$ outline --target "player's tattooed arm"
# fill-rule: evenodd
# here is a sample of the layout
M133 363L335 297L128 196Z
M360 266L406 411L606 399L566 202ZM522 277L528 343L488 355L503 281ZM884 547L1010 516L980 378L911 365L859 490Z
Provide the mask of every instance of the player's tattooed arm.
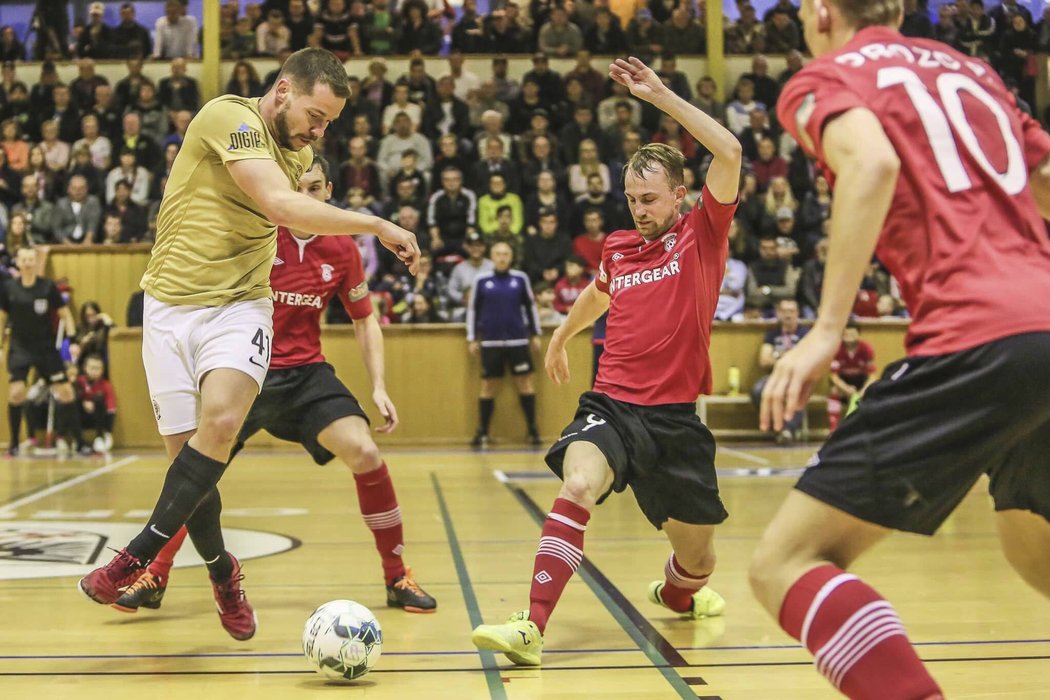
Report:
M610 77L628 88L634 96L650 103L673 118L713 154L713 159L706 178L707 188L720 203L729 204L737 200L742 158L742 147L735 135L708 115L676 94L664 84L657 74L637 58L632 57L626 60L618 58L610 67Z

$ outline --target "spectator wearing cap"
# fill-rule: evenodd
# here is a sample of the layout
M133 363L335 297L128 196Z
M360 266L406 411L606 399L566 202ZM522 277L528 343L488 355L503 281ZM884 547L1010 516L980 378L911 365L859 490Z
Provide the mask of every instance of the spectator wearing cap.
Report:
M583 36L579 26L570 22L565 6L557 5L551 9L550 20L541 27L538 37L538 49L547 54L563 58L573 55L583 48Z
M548 108L561 102L565 99L564 85L561 75L549 67L549 60L546 54L542 52L536 52L532 58L533 68L523 75L523 84L530 80L535 81L539 88L539 96Z
M154 33L155 41L153 57L161 59L184 58L195 58L199 56L198 33L198 24L195 18L186 14L183 4L178 0L168 0L165 4L165 14L156 21Z
M161 79L158 88L158 97L160 101L168 110L173 112L183 110L195 112L200 108L200 89L196 80L187 75L187 65L184 58L174 58L169 65L170 75Z
M74 51L75 55L79 58L96 58L101 59L113 57L115 45L112 28L104 23L104 4L100 2L92 2L89 7L88 16L88 25L82 28L78 36Z
M637 10L634 16L627 26L626 35L629 52L644 62L651 63L656 55L663 51L663 28L655 22L651 11L644 7Z
M622 55L628 52L628 44L626 36L617 18L608 8L601 7L596 10L593 24L586 31L584 37L584 47L594 55Z
M664 51L679 55L699 55L704 53L706 49L706 35L704 26L690 15L690 10L684 5L677 5L671 12L670 17L662 25Z
M136 21L136 13L134 3L126 2L120 5L120 23L115 26L112 31L113 53L112 58L146 57L151 55L153 43L148 29Z

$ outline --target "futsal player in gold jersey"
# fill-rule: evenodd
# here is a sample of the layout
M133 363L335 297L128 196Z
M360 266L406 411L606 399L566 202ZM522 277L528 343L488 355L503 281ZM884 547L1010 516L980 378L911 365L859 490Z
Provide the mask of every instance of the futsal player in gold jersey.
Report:
M221 503L217 487L238 432L264 380L270 359L273 308L268 278L275 258L277 225L324 235L373 234L415 271L420 249L413 234L385 220L328 206L296 191L298 179L313 163L311 144L323 135L328 124L339 116L349 92L345 68L335 56L324 49L304 49L288 57L274 86L262 98L248 99L227 95L208 102L192 121L171 171L159 214L155 246L141 285L144 290L143 360L159 430L171 461L158 502L144 529L109 563L80 580L78 588L95 602L111 605L165 545L185 529L209 570L222 626L237 640L251 639L256 630L255 615L240 586L240 565L225 549L219 522Z

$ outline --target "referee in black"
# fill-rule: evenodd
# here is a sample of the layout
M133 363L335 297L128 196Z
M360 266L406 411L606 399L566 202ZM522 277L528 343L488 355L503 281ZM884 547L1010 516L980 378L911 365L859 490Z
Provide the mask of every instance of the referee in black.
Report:
M8 409L10 432L9 456L17 456L19 448L22 408L26 398L26 380L31 367L51 385L56 401L56 433L73 437L80 452L91 452L82 441L74 389L66 374L65 367L55 343L54 320L56 315L64 325L67 337L75 337L76 328L73 316L54 282L37 274L37 252L31 248L23 248L18 251L16 260L19 276L6 279L0 287L0 329L5 329L10 320L10 345L7 358L9 376L9 405ZM7 339L6 333L0 332L0 350Z

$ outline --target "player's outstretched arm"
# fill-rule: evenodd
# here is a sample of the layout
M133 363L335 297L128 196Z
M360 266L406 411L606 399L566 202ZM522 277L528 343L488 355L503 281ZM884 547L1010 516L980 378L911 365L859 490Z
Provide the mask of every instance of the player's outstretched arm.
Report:
M1048 157L1030 174L1030 186L1040 212L1044 219L1050 220L1050 157Z
M260 158L234 161L227 166L231 176L240 188L257 203L265 216L276 225L320 235L376 235L383 245L399 256L409 267L410 271L415 274L420 252L415 234L381 218L340 209L290 189L287 178L275 161Z
M654 71L637 58L631 57L627 59L617 59L610 67L609 74L611 78L627 87L634 96L650 103L674 119L714 155L707 175L706 184L711 193L720 203L729 204L736 201L739 186L742 155L742 148L736 137L727 129L701 110L680 97L664 84Z
M593 280L574 302L565 321L554 331L545 356L545 369L551 380L558 384L565 384L570 379L567 354L565 347L568 341L582 330L590 326L608 310L611 301L609 295L597 289Z
M353 326L356 338L362 353L362 357L373 387L372 399L386 422L382 425L375 430L381 433L391 433L397 426L399 421L396 409L386 390L385 381L384 343L381 327L373 314L361 319L355 319Z
M863 275L869 264L895 193L900 169L899 158L875 115L867 109L855 108L828 123L823 132L823 148L827 164L836 175L835 202L832 211L829 237L831 244L827 261L818 316L811 331L794 348L783 355L777 363L763 393L760 424L763 429L780 429L806 401L814 383L826 370L840 344L842 332L849 318Z

